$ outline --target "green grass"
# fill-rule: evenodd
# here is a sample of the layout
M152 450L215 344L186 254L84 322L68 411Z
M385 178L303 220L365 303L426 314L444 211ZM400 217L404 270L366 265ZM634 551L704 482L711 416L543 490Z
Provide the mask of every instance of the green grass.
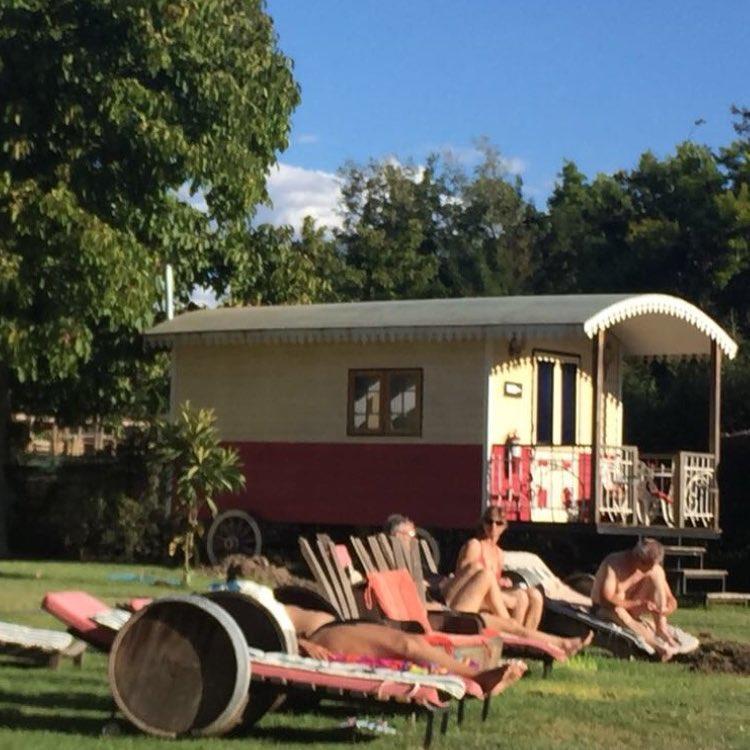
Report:
M750 747L750 678L718 674L709 675L690 672L685 665L619 661L596 652L577 657L567 665L556 667L550 679L542 680L539 668L493 703L488 722L479 722L479 704L470 704L464 726L459 731L453 722L446 738L436 740L436 747L451 748L506 746L518 750L557 748L582 750L601 748L652 746L664 750ZM349 745L353 735L338 727L344 718L355 715L379 716L377 710L325 703L314 712L272 714L265 717L250 737L239 739L185 740L170 742L144 736L124 726L121 736L101 737L111 706L106 677L106 657L90 652L81 671L65 661L58 671L20 665L0 656L0 749L90 750L141 748L199 748L339 747ZM47 590L82 588L113 603L137 595L153 595L170 590L147 585L108 581L111 572L134 571L162 577L175 577L174 570L98 564L0 562L0 619L56 628L58 623L37 608ZM695 632L710 632L713 637L750 641L750 609L730 607L678 611L675 621ZM374 749L416 747L421 741L424 726L400 715L388 719L399 732L395 737L376 737L371 743ZM194 587L201 588L209 579L197 577Z

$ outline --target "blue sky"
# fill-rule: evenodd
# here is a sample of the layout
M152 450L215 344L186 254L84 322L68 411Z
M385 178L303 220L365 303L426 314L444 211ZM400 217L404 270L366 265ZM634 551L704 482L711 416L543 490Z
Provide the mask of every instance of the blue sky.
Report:
M302 101L293 118L292 144L280 157L281 168L271 175L270 188L275 207L261 217L297 223L305 211L332 222L336 188L333 172L347 160L393 157L422 161L428 152L450 148L471 163L473 138L487 135L523 178L528 193L541 207L565 158L574 160L588 175L632 166L646 148L663 156L688 136L717 148L733 139L729 109L731 103L750 105L750 1L622 1L617 2L445 0L268 0L268 10L275 22L281 49L294 60L296 77L302 89ZM698 117L707 122L695 128Z

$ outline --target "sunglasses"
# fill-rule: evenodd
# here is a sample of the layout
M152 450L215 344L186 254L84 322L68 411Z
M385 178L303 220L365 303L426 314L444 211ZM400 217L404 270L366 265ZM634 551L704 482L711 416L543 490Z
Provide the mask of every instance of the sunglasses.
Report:
M504 519L493 519L485 521L485 525L499 526L503 526L507 524L507 521Z

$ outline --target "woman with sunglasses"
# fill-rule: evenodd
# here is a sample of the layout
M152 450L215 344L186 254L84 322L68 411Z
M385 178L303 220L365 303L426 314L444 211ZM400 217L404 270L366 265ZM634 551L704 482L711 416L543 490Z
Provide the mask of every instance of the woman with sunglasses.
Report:
M507 520L504 508L498 505L489 505L484 511L475 536L464 545L459 554L457 569L457 577L472 570L486 570L496 580L501 590L501 598L507 612L516 622L532 630L536 630L541 620L543 607L543 596L536 588L522 589L514 588L512 581L503 575L503 552L499 544L500 538L507 528Z

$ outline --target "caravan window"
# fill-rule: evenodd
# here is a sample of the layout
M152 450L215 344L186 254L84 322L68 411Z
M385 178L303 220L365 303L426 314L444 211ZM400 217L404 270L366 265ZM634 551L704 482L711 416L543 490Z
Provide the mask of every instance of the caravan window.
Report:
M535 352L535 443L541 445L575 445L577 441L578 413L578 383L579 357L557 353Z
M420 369L388 370L350 370L349 375L348 404L348 435L374 435L419 436L421 432L422 373Z

